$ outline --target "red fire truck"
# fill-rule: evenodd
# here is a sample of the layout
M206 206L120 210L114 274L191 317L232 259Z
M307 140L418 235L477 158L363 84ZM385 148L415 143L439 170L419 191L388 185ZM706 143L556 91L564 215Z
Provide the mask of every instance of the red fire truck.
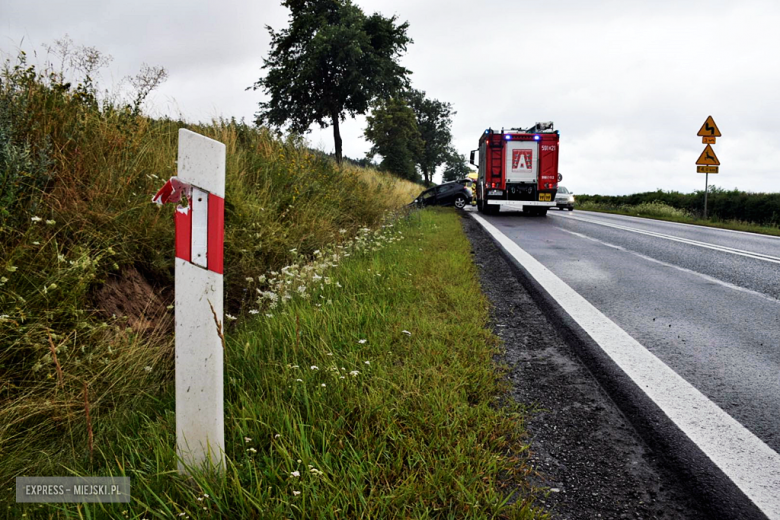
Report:
M480 137L478 150L471 151L471 164L475 164L475 151L479 153L478 175L476 194L478 210L485 213L497 213L502 206L534 215L546 215L548 209L555 206L555 197L558 183L561 179L558 170L559 138L558 131L553 130L553 122L537 123L528 129L512 128L505 132L503 128L500 132L488 128Z

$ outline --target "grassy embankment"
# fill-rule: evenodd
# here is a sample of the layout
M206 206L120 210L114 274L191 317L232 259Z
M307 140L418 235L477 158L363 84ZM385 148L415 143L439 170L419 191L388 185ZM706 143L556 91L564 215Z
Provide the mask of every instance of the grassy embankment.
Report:
M23 63L5 70L0 95L0 201L0 480L3 514L33 518L66 517L191 518L491 516L531 517L532 500L523 480L525 466L510 454L524 451L521 415L491 406L502 390L491 360L497 340L485 330L485 302L479 297L468 248L453 213L429 212L393 223L387 212L412 198L420 189L377 173L340 166L294 142L231 121L187 127L227 144L226 245L226 308L237 319L227 324L226 377L226 446L229 465L225 478L180 479L175 472L171 294L173 257L172 207L158 208L149 203L150 196L175 170L177 121L147 119L120 105L97 101L89 88L68 89L49 71L39 72ZM109 506L12 504L15 475L125 475L132 476L134 504ZM521 486L519 505L505 505L500 482Z
M715 188L708 205L710 217L703 219L703 193L683 194L675 192L653 192L622 196L598 196L582 195L577 197L577 209L583 210L643 217L717 228L780 236L780 194L750 193L734 191L729 192Z

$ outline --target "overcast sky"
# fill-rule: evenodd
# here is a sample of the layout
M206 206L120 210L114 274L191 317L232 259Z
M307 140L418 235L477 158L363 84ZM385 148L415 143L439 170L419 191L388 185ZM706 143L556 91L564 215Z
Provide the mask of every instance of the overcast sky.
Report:
M412 85L434 98L452 103L455 110L453 132L455 149L467 156L486 127L527 127L538 121L553 121L561 134L560 170L566 186L576 193L625 194L658 189L688 192L704 188L704 174L697 174L695 163L704 147L696 133L710 114L723 134L713 147L721 163L719 175L710 175L710 184L749 191L780 192L780 29L780 2L756 0L687 1L563 0L548 2L517 0L468 1L460 0L355 0L367 15L376 12L410 22L409 33L414 42L400 62L412 72ZM20 48L45 59L44 45L68 34L77 45L94 46L115 59L100 77L101 85L110 88L145 64L165 66L171 76L147 103L146 112L203 121L222 116L252 121L263 93L244 90L261 76L262 58L268 54L270 39L265 24L279 30L287 25L289 12L277 2L267 0L210 2L203 0L70 0L66 2L31 0L0 0L0 49L8 58ZM370 147L362 137L366 119L360 117L342 124L345 156L362 158ZM332 130L315 128L308 136L311 146L333 152Z

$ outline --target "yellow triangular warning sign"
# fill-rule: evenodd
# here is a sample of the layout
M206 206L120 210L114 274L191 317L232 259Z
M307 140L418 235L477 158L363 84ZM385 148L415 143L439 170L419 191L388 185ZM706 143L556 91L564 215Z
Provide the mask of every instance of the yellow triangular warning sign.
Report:
M713 150L711 146L708 143L706 147L696 162L697 165L721 165Z
M712 117L713 116L708 116L705 122L697 134L697 136L716 137L722 136L719 130Z

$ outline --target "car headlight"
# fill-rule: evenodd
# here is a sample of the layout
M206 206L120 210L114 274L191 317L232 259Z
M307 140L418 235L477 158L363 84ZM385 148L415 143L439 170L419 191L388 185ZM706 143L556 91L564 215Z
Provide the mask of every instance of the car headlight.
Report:
M575 201L575 197L572 195L570 195L568 199L569 202L573 202Z
M490 190L488 191L488 195L494 195L498 196L503 195L503 191L501 190L493 189L495 190Z

